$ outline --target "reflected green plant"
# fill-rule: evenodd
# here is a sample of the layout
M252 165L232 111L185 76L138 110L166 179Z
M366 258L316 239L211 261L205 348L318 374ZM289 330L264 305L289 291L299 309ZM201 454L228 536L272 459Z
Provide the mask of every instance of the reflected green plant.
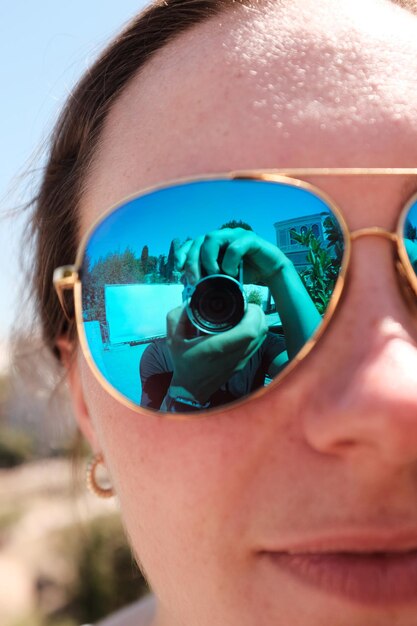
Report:
M305 233L297 233L294 229L291 233L292 238L298 243L308 248L307 257L307 262L309 266L300 273L301 278L320 314L323 315L326 310L334 289L335 284L338 277L343 255L343 234L338 224L335 219L328 216L323 223L327 245L315 236L310 227Z

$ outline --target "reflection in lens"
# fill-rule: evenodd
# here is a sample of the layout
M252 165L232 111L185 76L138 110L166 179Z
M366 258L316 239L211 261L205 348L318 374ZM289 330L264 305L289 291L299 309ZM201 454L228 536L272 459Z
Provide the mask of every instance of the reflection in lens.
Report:
M181 184L149 193L125 203L102 220L88 238L82 266L82 310L85 339L94 364L111 389L135 404L158 411L177 412L198 411L202 406L218 407L237 400L268 384L304 346L321 324L340 273L344 251L343 233L335 215L323 200L306 189L289 184L252 180L212 180ZM220 274L210 275L201 263L199 280L190 283L186 265L178 265L192 243L209 232ZM242 237L256 238L256 252L244 255L242 275L230 277L221 268L231 240L238 250ZM254 304L262 310L261 315L255 313Z

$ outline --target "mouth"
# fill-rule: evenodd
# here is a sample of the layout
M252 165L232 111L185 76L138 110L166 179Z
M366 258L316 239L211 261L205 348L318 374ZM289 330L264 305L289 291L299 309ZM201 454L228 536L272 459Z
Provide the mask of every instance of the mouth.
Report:
M416 536L387 536L377 539L370 534L353 537L334 537L292 546L285 550L261 551L261 556L270 566L308 586L324 593L337 596L354 603L382 606L405 604L417 604L417 543Z

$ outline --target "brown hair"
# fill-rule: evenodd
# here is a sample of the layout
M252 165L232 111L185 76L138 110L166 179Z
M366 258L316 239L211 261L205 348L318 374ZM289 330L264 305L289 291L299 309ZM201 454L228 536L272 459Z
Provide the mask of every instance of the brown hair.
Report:
M104 123L113 103L130 81L154 54L182 32L236 5L256 5L263 0L158 0L133 20L102 54L77 85L62 112L51 138L49 156L39 191L33 201L34 210L31 222L31 234L36 241L35 262L32 272L32 285L40 318L43 338L47 347L59 358L56 340L62 333L67 333L71 339L75 339L74 325L65 319L52 285L53 270L58 266L73 263L76 255L78 211L84 183L97 146ZM413 11L416 7L416 0L392 0L397 4Z

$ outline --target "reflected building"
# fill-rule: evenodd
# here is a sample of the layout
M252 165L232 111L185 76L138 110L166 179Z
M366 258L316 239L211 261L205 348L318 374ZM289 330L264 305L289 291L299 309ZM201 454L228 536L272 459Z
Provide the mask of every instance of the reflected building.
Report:
M325 245L327 244L323 222L329 216L329 212L322 212L301 217L289 219L274 223L274 227L276 232L276 239L277 245L286 256L291 260L298 272L305 270L309 265L307 261L307 256L309 249L307 246L303 246L292 237L293 230L298 234L306 234L309 228L317 239Z

